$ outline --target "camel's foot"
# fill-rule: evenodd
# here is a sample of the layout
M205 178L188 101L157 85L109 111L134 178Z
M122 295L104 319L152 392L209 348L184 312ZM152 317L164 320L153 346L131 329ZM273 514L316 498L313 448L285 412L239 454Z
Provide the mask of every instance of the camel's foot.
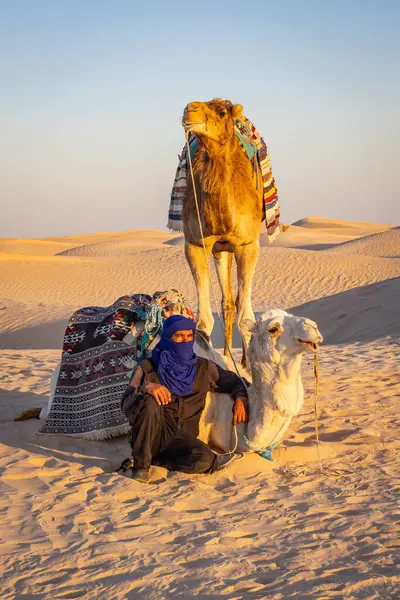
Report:
M28 409L21 412L18 416L14 418L14 421L21 421L28 420L34 418L39 418L42 408L38 407L30 409Z

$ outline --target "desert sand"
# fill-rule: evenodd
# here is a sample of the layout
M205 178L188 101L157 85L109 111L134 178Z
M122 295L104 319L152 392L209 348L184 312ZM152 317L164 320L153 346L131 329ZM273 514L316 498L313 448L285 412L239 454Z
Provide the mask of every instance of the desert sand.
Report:
M195 290L183 253L181 235L149 230L99 233L55 238L0 240L0 486L1 598L7 599L137 599L156 600L176 598L227 599L388 599L400 596L398 565L398 435L400 396L400 228L311 217L295 223L269 248L262 229L261 254L254 282L253 306L257 314L275 306L316 320L325 340L320 352L319 426L323 463L328 472L341 471L341 477L327 477L319 472L314 433L312 360L306 354L302 362L306 399L301 415L294 420L283 444L275 452L275 463L250 454L211 476L189 476L154 467L153 476L160 484L145 486L113 472L130 452L125 438L99 442L38 435L39 421L13 422L14 417L23 409L46 404L51 373L59 359L62 336L69 314L84 305L108 305L125 293L149 293L174 287L185 293L189 306L196 308ZM213 338L215 347L222 346L217 324ZM235 356L240 353L237 334Z

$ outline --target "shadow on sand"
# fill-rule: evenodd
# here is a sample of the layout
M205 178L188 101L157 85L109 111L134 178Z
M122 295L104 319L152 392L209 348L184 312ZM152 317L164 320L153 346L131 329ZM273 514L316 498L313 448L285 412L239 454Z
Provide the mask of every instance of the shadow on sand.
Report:
M333 345L358 342L369 342L386 337L395 338L400 336L399 300L400 296L400 277L358 287L336 294L284 309L297 316L306 317L316 321L324 337L324 344ZM224 344L224 337L215 312L214 315L215 323L212 335L212 341L215 348L222 348ZM233 348L241 348L241 339L235 324L233 338ZM282 308L266 304L265 311L269 308ZM261 316L262 312L255 312L256 319Z
M68 321L68 317L56 320L36 325L29 326L16 330L1 334L0 339L0 349L61 349L65 330Z
M317 322L324 338L324 343L331 345L359 342L367 343L386 337L395 338L400 336L399 302L400 294L400 277L359 287L287 309L288 311L298 316L307 317Z
M118 468L123 459L130 455L130 447L125 435L118 438L102 441L91 441L74 437L38 434L43 422L36 418L21 422L12 421L23 409L44 406L48 399L46 395L40 395L28 392L0 390L0 437L2 444L49 458L55 458L69 462L75 462L90 467L98 467L107 472L113 472Z

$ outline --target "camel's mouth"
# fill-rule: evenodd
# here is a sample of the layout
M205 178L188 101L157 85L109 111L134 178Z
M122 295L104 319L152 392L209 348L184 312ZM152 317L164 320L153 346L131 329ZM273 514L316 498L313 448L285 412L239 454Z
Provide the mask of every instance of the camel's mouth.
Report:
M308 341L303 340L299 338L297 338L297 340L313 353L317 353L319 350L319 344L314 342Z
M187 130L194 126L199 125L203 125L204 123L204 121L203 120L199 121L188 121L184 120L183 119L182 124L185 130Z

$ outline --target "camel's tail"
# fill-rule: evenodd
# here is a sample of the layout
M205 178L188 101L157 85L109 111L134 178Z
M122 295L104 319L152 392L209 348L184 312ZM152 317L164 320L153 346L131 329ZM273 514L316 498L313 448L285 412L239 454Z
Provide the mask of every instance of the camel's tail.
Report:
M15 419L14 417L14 421L22 421L34 418L39 418L40 413L42 409L43 408L37 407L35 408L29 409L22 411Z

